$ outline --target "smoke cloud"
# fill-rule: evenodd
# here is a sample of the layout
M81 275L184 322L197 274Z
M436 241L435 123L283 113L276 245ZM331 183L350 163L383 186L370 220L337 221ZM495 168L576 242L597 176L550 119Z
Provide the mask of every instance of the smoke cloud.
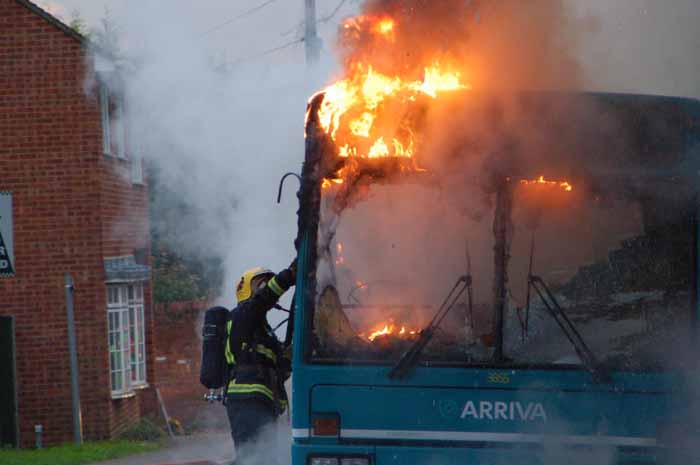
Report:
M237 4L234 12L229 2L208 2L206 6L184 1L167 2L141 1L129 3L111 15L121 34L120 57L124 66L120 84L125 95L128 138L133 153L138 153L157 167L160 182L172 192L179 192L192 213L170 237L183 255L223 258L226 274L221 302L230 307L234 301L234 285L243 270L259 265L280 269L287 266L295 254L293 245L296 229L296 180L289 178L280 206L275 203L278 181L285 172L299 172L303 158L303 125L306 100L327 78L336 65L327 52L317 67L308 68L304 62L303 44L298 41L298 25L303 13L301 6L282 2L227 25L222 20L257 4L251 1ZM284 48L270 52L277 46L290 43ZM329 27L321 27L321 33L329 32Z

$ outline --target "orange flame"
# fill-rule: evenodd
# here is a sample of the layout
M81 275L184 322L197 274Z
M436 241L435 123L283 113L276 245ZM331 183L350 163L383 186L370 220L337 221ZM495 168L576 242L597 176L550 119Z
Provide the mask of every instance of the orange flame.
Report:
M319 126L335 142L340 157L349 158L414 157L417 142L414 136L414 128L403 120L409 106L421 99L438 99L442 93L472 88L462 80L460 72L448 66L443 66L438 56L424 66L422 77L385 74L376 70L369 61L354 61L348 65L348 76L323 89L324 99L318 111ZM341 26L350 34L368 31L374 35L391 39L398 26L393 17L364 15L346 19Z
M337 253L337 257L335 261L336 265L344 265L343 248L342 243L338 242L336 246Z
M568 192L573 191L573 186L569 182L565 181L549 181L544 178L544 176L540 176L536 179L532 180L521 180L519 184L526 185L539 185L550 186L554 187L557 186Z
M384 18L377 23L374 30L382 35L386 35L390 33L394 30L394 20L390 18Z
M381 328L371 332L367 338L369 341L373 341L377 338L381 336L392 335L397 335L404 338L414 336L418 334L418 330L407 330L405 326L398 328L392 323L387 323ZM363 332L360 336L364 336Z

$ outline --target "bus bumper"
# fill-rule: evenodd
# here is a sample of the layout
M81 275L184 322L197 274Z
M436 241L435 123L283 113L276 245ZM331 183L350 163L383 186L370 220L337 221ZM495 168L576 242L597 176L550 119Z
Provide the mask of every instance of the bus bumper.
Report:
M349 459L366 458L369 465L544 465L558 464L579 465L639 465L665 463L659 449L629 450L614 448L576 448L560 446L543 446L535 448L503 447L492 447L433 446L431 447L378 445L294 444L292 448L292 465L354 465L358 462ZM322 458L327 460L312 461L312 458Z

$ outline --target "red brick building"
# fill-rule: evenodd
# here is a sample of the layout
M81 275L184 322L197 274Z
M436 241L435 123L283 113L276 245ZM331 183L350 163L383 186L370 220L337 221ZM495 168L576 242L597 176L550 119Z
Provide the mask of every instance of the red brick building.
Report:
M69 273L74 281L74 306L84 438L91 439L112 437L143 414L145 404L151 405L154 377L147 189L139 158L129 151L121 118L120 100L97 81L92 91L85 84L91 66L85 38L27 0L0 0L0 237L0 443L18 443L24 447L34 444L34 425L42 425L46 445L73 440L73 429L67 315L64 278Z

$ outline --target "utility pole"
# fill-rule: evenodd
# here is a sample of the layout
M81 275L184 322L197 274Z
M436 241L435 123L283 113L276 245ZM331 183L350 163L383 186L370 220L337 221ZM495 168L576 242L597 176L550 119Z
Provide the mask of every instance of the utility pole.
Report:
M316 0L305 0L305 33L304 37L307 66L317 63L320 57L321 41L317 34L316 5Z

